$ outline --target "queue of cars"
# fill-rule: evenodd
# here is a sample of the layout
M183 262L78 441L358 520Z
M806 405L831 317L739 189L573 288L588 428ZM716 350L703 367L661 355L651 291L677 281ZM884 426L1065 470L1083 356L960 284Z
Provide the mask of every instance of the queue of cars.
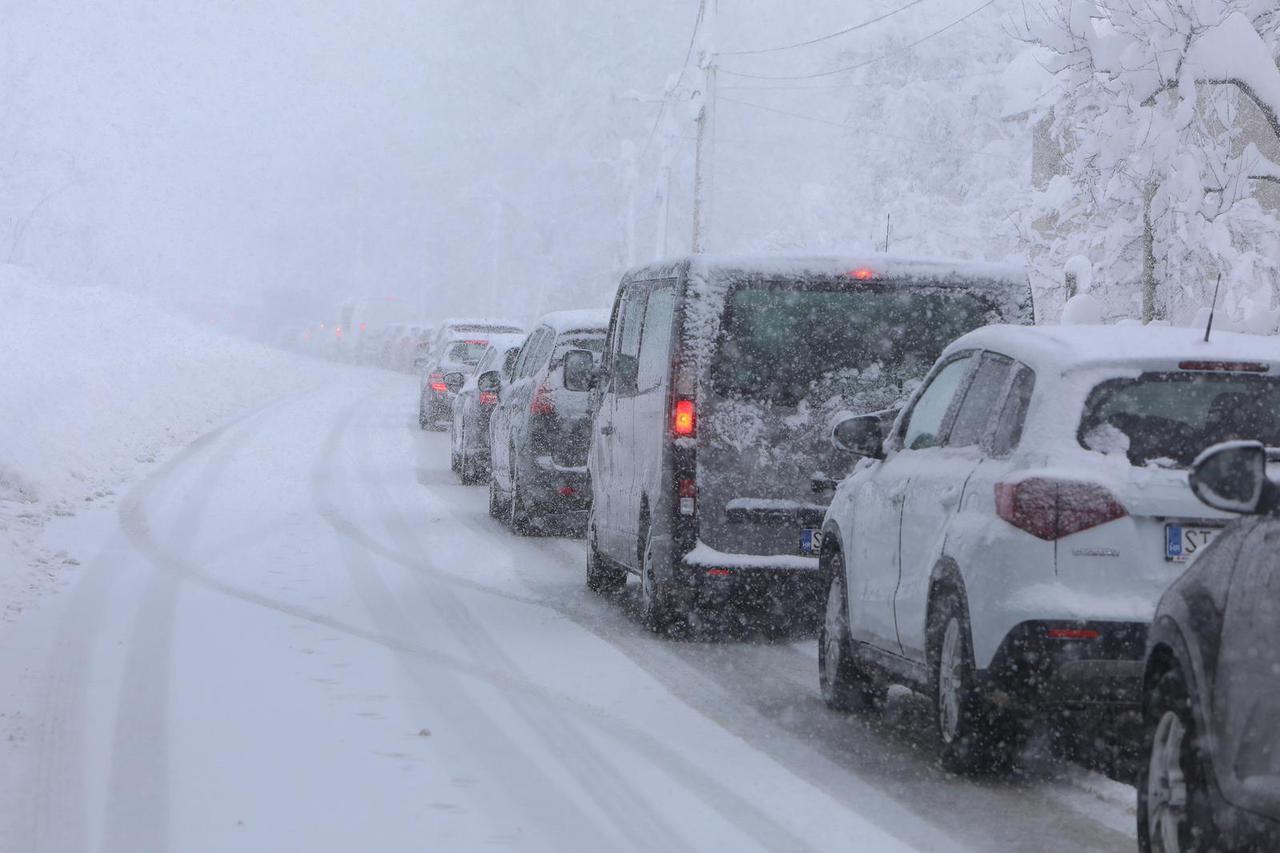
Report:
M586 535L588 587L609 594L637 575L643 621L662 632L727 610L760 604L791 614L818 612L819 685L826 704L841 710L875 709L895 683L929 697L943 766L959 773L1007 768L1037 714L1142 710L1146 759L1139 780L1139 836L1144 850L1279 849L1280 781L1280 660L1274 640L1280 624L1277 488L1266 476L1267 448L1280 446L1280 348L1274 338L1156 327L1034 327L1028 278L1015 268L881 257L769 259L696 257L634 269L622 279L611 311L547 314L517 349L514 339L495 340L474 355L471 379L435 348L423 387L445 386L422 425L437 424L451 405L454 468L465 483L489 478L490 512L523 534L561 523ZM1253 514L1255 520L1227 525L1232 514Z

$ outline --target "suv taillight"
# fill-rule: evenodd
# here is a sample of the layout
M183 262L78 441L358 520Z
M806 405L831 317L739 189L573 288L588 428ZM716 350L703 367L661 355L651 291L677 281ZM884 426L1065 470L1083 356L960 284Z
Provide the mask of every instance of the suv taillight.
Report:
M694 437L696 428L696 413L694 401L690 399L678 399L675 404L673 411L673 432L676 437Z
M554 414L555 409L553 397L553 392L546 386L540 386L533 396L530 406L530 413L533 415L549 415Z
M1036 477L1013 482L1000 482L995 485L996 510L1000 518L1042 540L1051 541L1127 516L1127 510L1107 488L1096 483Z
M479 394L479 405L486 406L496 405L498 401L498 394L493 391L481 391Z
M429 386L434 391L442 393L448 391L447 386L444 381L443 373L439 372L431 372L429 379Z
M696 510L696 501L697 491L695 479L687 478L679 481L678 489L679 505L679 511L681 515L688 516L694 515Z

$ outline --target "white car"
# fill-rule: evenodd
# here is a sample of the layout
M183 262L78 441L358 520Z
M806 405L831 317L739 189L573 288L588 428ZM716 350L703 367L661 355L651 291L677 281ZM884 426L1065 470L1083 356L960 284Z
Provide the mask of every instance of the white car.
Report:
M880 700L890 680L914 687L933 697L944 765L958 772L997 768L1012 757L1022 719L1032 710L1054 708L1130 709L1138 706L1145 634L1162 593L1216 534L1227 518L1200 505L1189 489L1186 471L1201 449L1228 439L1257 439L1272 447L1280 442L1280 339L1220 333L1208 344L1196 330L1142 327L989 327L966 334L947 348L885 436L881 414L848 417L833 426L836 444L864 457L840 485L823 522L821 562L828 583L819 641L820 683L830 706L851 710Z

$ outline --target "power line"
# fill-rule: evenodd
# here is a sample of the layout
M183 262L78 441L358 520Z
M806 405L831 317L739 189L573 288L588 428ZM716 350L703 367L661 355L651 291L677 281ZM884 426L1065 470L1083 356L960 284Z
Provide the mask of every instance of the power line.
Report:
M925 0L912 0L909 3L879 16L826 35L808 40L785 45L758 49L720 52L719 55L725 56L752 55L777 52L808 46L830 40L866 27L890 17L915 6Z
M697 38L698 31L703 21L705 6L700 3L698 11L685 55L674 88L679 88L687 69ZM670 97L665 95L640 155L640 159L643 159L650 147L669 101Z
M820 78L848 72L866 67L888 58L907 51L951 29L992 5L997 0L989 0L960 18L917 40L894 50L855 64L831 70L801 75L759 75L739 72L721 68L719 72L739 78L782 81Z
M720 100L801 120L847 129L856 129L861 133L902 141L925 144L937 149L988 157L1009 161L1017 159L994 153L951 146L939 146L933 141L887 133L877 130L835 121L805 115L745 101L727 96L722 96Z

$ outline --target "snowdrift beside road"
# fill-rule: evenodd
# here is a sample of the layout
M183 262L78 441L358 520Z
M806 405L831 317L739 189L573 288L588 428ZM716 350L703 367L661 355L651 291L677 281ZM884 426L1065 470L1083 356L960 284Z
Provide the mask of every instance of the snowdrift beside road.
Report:
M186 444L215 423L279 395L313 386L330 366L233 337L167 313L136 297L100 288L67 288L50 284L24 268L0 265L0 310L4 319L0 336L0 621L8 621L57 581L61 567L74 563L74 555L44 553L35 543L40 530L50 517L70 514L105 497L167 451Z

